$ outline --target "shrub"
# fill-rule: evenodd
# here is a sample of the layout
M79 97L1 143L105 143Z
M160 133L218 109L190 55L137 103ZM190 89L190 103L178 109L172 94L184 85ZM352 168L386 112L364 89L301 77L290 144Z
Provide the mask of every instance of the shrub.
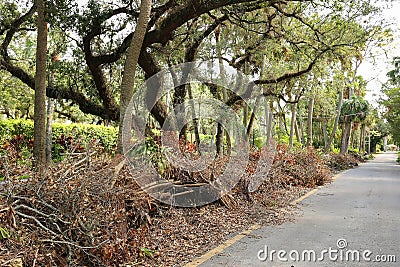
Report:
M52 149L54 158L60 159L62 153L73 151L82 151L92 143L96 142L101 149L109 153L113 153L117 143L118 129L114 127L108 127L99 125L83 124L74 124L53 123ZM0 149L5 150L11 146L15 150L19 151L31 149L33 141L34 131L33 121L17 119L19 120L0 120Z

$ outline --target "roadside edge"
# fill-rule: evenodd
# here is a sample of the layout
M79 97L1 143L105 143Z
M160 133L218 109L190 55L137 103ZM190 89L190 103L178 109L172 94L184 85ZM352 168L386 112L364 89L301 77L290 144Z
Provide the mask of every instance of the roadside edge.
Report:
M244 237L248 235L253 231L258 229L262 227L261 225L257 224L253 224L248 228L235 236L227 240L222 243L191 262L187 263L184 267L196 267L210 259L216 255L222 252L227 248L231 246L240 240ZM294 206L304 200L316 193L321 188L326 185L313 189L302 196L296 199L289 203L290 206ZM339 178L351 169L340 172L333 176L331 183ZM283 208L280 210L284 211L287 209Z

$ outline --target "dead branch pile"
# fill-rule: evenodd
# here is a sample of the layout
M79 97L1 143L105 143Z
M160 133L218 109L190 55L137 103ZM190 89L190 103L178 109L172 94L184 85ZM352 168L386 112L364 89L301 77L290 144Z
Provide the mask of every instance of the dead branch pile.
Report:
M141 195L138 201L130 200L137 197L138 188L128 174L119 174L123 166L122 158L116 158L111 161L102 157L91 157L87 156L69 163L67 162L50 167L42 177L33 176L27 179L12 178L4 182L1 190L3 194L0 211L0 224L14 240L20 239L20 250L19 255L10 255L10 259L3 259L2 266L13 257L24 257L25 264L31 266L35 263L40 266L110 266L138 256L138 248L131 245L128 228L146 223L146 213L135 212L141 204L145 207L139 209L149 211L151 202ZM8 246L6 240L2 239L1 246Z
M330 180L331 174L321 154L311 148L297 151L290 151L284 146L278 146L272 168L265 180L254 193L249 193L248 186L251 176L255 172L262 153L258 151L252 151L246 170L248 177L244 177L232 191L221 200L224 206L217 203L198 209L172 209L155 202L137 186L122 157L111 158L106 156L92 153L83 154L79 157L51 166L43 176L34 176L28 167L24 167L17 164L12 165L8 159L3 161L2 175L6 178L0 185L0 266L18 266L22 259L24 266L127 266L132 263L148 264L165 262L167 258L171 264L187 257L188 253L195 254L201 249L207 249L206 244L203 248L193 245L219 241L225 235L255 222L252 218L256 218L260 222L280 221L277 209L284 207L291 201L306 191L306 187L314 187ZM168 175L176 182L207 182L214 179L225 169L227 158L222 158L213 162L212 168L192 176L181 177L182 173L178 168ZM176 233L170 243L166 243L171 232ZM187 242L191 243L185 248L185 252L178 253ZM189 238L187 233L197 233ZM155 255L163 255L158 258L154 259ZM166 240L161 244L158 239ZM209 223L214 220L219 223Z
M331 172L324 162L322 155L317 152L313 147L310 147L293 151L290 151L286 145L278 145L274 162L269 175L271 183L275 184L279 183L283 186L302 186L311 188L322 185L330 181L332 176Z
M361 156L354 154L344 154L346 155L340 154L336 154L330 153L332 154L327 154L325 160L326 165L333 171L331 172L337 172L358 166L358 163L364 161Z

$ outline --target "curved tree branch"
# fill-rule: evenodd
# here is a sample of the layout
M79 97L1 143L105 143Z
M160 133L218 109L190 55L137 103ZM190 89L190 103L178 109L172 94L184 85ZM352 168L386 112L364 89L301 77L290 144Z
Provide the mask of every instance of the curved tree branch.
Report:
M16 19L11 23L1 46L1 54L5 60L9 60L8 52L7 50L10 43L15 33L19 30L20 26L30 18L36 11L36 2L35 0L33 5L29 10L29 11L20 17ZM2 34L7 30L2 30Z
M104 119L113 120L119 120L119 110L110 110L89 100L81 93L75 91L71 89L62 88L54 86L47 86L46 91L46 95L51 98L71 100L78 105L81 110L85 113L92 114L100 117ZM34 78L22 69L0 58L0 65L3 69L7 71L13 76L17 78L34 90L35 88L35 82Z

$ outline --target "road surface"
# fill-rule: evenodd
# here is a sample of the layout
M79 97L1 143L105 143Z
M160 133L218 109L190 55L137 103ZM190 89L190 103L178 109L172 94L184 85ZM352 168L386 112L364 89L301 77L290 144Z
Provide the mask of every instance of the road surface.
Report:
M299 204L302 214L293 222L273 227L269 226L258 229L199 266L279 266L293 267L312 266L400 266L400 165L396 164L397 154L393 153L378 154L374 160L346 172L331 184L322 188Z

